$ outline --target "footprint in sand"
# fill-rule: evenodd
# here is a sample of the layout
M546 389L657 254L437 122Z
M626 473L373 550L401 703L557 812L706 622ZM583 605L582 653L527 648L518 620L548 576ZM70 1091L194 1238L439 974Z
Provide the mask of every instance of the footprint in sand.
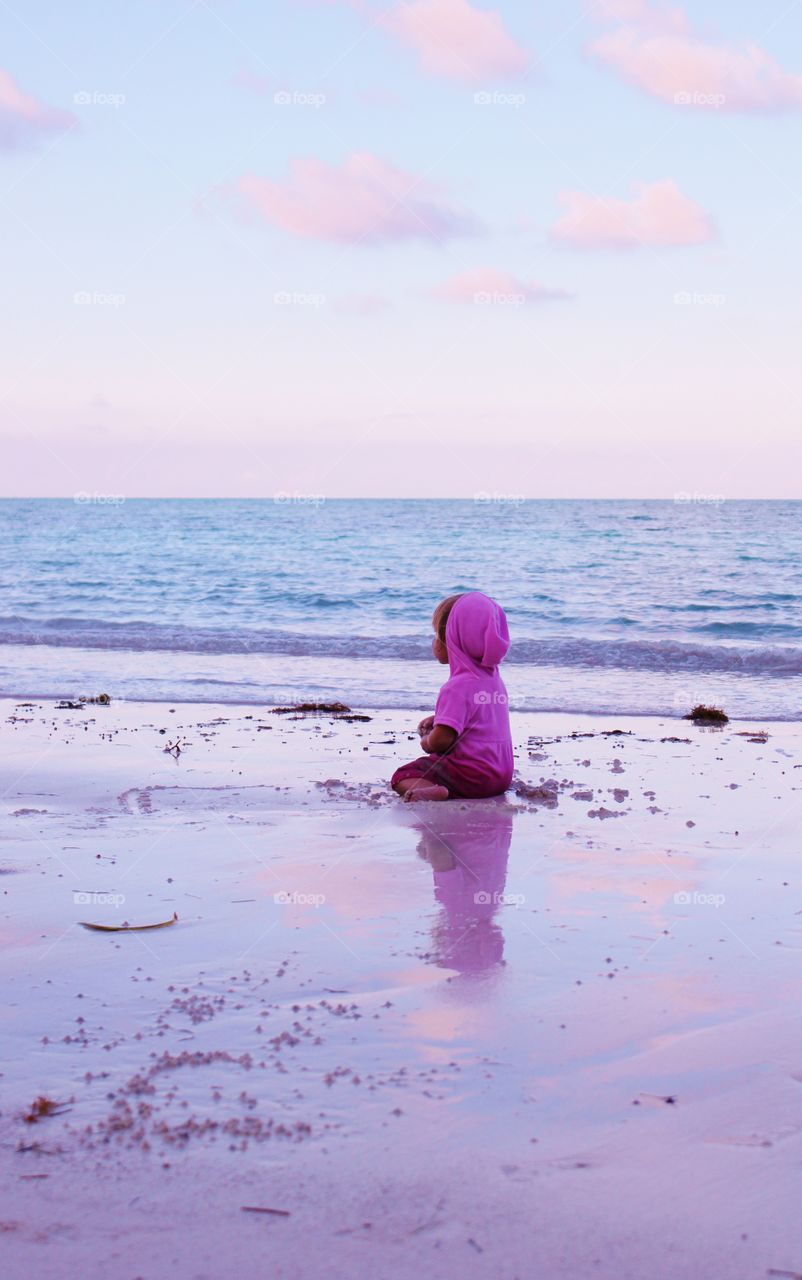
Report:
M136 812L146 816L152 815L153 809L152 797L149 789L132 788L118 795L118 802L124 813L134 817Z

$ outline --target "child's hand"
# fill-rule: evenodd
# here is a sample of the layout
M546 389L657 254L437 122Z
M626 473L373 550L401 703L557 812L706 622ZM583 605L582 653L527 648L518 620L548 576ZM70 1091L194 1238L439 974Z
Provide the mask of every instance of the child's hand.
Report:
M426 736L421 737L421 747L428 754L446 754L454 745L458 736L453 728L443 725L435 725Z
M434 725L434 716L431 715L424 718L419 724L417 730L420 737L422 737L431 731Z

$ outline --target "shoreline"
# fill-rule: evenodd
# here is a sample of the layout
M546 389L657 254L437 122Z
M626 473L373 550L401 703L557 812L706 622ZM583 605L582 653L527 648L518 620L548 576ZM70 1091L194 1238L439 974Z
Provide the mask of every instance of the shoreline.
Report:
M118 651L31 648L21 655L17 646L0 646L0 688L14 686L51 692L1 694L0 700L46 702L108 692L117 703L179 704L199 708L213 704L259 710L300 700L329 702L335 699L379 713L385 709L428 712L435 703L439 676L431 660L402 662L387 658L367 660L305 658L245 655L233 660L222 655L126 653L124 671ZM528 667L511 665L504 673L512 713L528 715L679 717L700 702L723 706L733 720L759 720L792 723L802 721L802 677L788 677L677 672L669 674L610 668ZM24 673L18 668L23 656L27 665Z
M48 706L55 711L58 703L70 699L83 702L83 710L103 712L121 706L180 708L186 716L192 716L193 712L217 709L230 715L239 712L250 714L257 710L267 717L275 712L275 705L262 699L231 701L158 697L129 699L111 696L108 704L98 703L96 693L79 700L73 695L41 695L0 693L0 716L7 703L12 710L32 706L38 709ZM509 701L510 715L515 717L571 719L596 721L616 719L659 722L663 725L692 726L692 722L681 715L633 710L603 711L558 707L524 707ZM405 706L389 706L363 701L352 706L345 704L350 713L370 713L372 718L384 715L402 716L408 714L411 721L418 712L431 711L431 706L425 701ZM784 726L802 724L802 712L792 717L727 715L729 724L754 724ZM328 685L325 690L316 690L312 695L306 691L295 697L298 702L314 696L331 701L337 700ZM715 728L719 726L704 725L696 727Z
M695 1280L706 1269L738 1279L800 1267L793 1197L802 1142L797 968L802 935L797 831L802 798L802 730L792 721L702 729L672 718L512 714L517 769L527 789L495 800L403 805L386 784L395 765L418 754L411 713L384 709L366 723L280 716L248 706L124 702L76 711L4 700L0 871L7 1043L0 1136L8 1275L105 1277L113 1269L165 1280L180 1266L193 1274L263 1276L266 1262L284 1276L389 1274L400 1277L564 1275L639 1280L665 1258L673 1280ZM152 924L176 913L177 924L150 932L94 933L78 922ZM39 1095L62 1104L57 1114L24 1121Z

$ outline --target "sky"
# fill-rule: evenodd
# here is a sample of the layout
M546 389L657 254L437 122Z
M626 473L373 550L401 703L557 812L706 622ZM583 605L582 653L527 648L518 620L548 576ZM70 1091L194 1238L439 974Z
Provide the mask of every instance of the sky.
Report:
M5 323L0 365L0 493L4 496L232 496L305 502L318 497L644 497L677 498L798 497L802 470L799 229L802 204L802 0L689 0L684 4L626 0L222 0L1 0L0 22L0 215Z

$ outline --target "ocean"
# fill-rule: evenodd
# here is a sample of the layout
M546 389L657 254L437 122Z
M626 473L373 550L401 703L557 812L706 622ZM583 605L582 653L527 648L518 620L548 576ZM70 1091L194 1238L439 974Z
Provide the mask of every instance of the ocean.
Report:
M481 589L501 601L508 613L512 644L504 672L513 710L680 715L696 701L716 702L738 719L802 719L802 502L733 501L687 494L684 501L520 500L488 495L478 500L332 500L310 495L261 500L146 500L83 495L78 499L0 500L0 693L17 698L108 694L116 698L268 705L304 698L338 698L353 706L430 708L444 672L431 658L431 612L439 599L459 590Z

